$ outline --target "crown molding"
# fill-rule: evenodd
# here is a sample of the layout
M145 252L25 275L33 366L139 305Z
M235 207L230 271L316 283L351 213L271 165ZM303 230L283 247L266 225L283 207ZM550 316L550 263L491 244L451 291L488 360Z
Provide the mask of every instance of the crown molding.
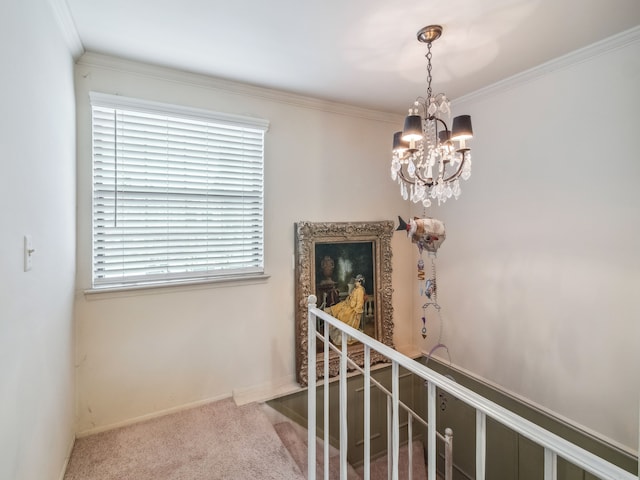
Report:
M589 60L606 53L622 48L640 41L640 25L613 36L534 67L458 98L453 102L456 106L462 103L483 99L489 96L495 95L529 82L548 74Z
M87 52L76 62L78 66L99 68L184 84L238 95L255 97L289 105L348 116L396 124L402 121L403 117L393 113L359 107L332 101L324 100L272 89L237 82L224 79L131 60L93 52Z
M67 5L66 0L47 0L52 9L57 23L63 34L66 43L71 53L72 57L76 60L85 52L85 50L79 35L72 16Z

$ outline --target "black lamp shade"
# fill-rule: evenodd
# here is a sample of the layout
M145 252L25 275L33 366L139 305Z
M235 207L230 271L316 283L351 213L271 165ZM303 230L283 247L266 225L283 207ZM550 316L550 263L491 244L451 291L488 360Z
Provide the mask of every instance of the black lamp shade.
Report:
M451 132L448 130L441 130L438 134L439 142L442 144L447 143L451 138Z
M458 140L469 139L473 137L473 133L472 129L471 118L469 115L461 115L453 118L452 131L452 140Z
M422 118L418 115L408 115L405 119L404 126L402 134L402 140L409 142L410 141L417 141L423 138L422 125Z
M409 143L403 140L402 139L402 131L399 131L394 133L393 138L393 151L396 152L401 152L406 151L409 147Z

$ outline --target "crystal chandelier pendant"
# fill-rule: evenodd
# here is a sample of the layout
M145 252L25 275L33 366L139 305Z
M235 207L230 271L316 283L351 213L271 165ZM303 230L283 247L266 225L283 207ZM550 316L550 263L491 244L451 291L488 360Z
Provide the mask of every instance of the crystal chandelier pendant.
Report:
M470 150L466 142L473 138L470 115L455 116L449 126L451 112L450 101L444 93L433 95L431 87L432 78L431 51L432 43L442 35L442 27L438 25L430 25L417 32L417 40L427 44L427 96L416 99L409 111L403 130L396 132L393 139L393 156L391 166L391 178L399 183L401 196L406 200L422 204L426 209L432 204L432 200L437 200L439 205L452 197L456 199L461 195L460 179L469 180L471 173L471 161Z
M472 162L471 161L471 156L469 152L468 157L468 158L463 167L461 176L464 180L468 180L470 178L471 174L471 166Z
M410 176L413 177L415 176L416 169L414 164L412 160L409 160L409 164L408 165L407 170Z
M455 180L453 184L453 188L452 192L455 199L458 199L461 194L461 190L459 182L459 180Z

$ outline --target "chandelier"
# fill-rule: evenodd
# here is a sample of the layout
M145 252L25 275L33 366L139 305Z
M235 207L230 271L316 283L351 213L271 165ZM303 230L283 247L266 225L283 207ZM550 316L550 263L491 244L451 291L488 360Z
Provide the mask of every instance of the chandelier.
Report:
M442 35L442 27L438 25L431 25L418 30L417 37L419 41L427 44L427 96L416 99L405 120L403 130L395 133L393 137L393 154L391 164L391 178L399 184L402 197L415 203L422 202L423 207L429 207L433 200L437 200L439 205L452 197L457 198L461 195L460 178L467 180L471 174L471 155L465 142L473 136L470 115L463 115L453 118L451 131L443 118L450 119L450 100L442 93L433 95L431 85L432 78L431 51L432 42Z

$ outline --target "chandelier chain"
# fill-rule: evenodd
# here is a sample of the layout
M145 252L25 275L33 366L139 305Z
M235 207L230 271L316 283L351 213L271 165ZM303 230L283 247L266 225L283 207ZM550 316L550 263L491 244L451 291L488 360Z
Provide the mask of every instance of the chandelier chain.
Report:
M432 89L431 85L432 79L432 66L431 61L432 57L431 48L432 45L430 41L427 45L427 52L426 57L428 62L427 67L427 80L428 84L427 93L427 108L428 108L432 98Z

